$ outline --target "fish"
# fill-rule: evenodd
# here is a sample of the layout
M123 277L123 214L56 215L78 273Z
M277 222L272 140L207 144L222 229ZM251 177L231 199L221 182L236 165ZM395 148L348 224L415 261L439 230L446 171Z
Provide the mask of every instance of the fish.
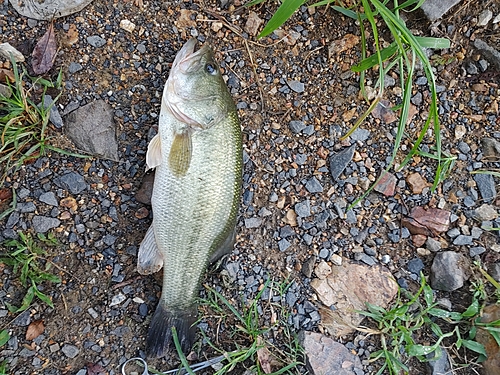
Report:
M146 342L146 355L153 358L164 357L169 351L173 343L172 328L175 328L183 352L187 353L193 344L196 332L194 324L197 319L197 301L203 275L209 264L232 250L235 244L237 217L241 197L243 156L241 127L234 102L215 60L213 51L207 43L198 49L197 39L189 39L176 55L163 91L158 126L158 133L149 143L146 155L147 168L156 169L151 202L153 221L139 247L137 265L138 273L149 274L159 271L163 266L163 282L161 296L149 327Z

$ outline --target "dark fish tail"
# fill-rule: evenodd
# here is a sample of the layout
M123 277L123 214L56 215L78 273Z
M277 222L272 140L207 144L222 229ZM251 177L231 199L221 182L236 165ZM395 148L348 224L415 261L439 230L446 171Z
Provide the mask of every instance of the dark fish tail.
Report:
M146 345L146 352L148 357L157 358L165 356L170 347L174 347L172 335L172 327L175 327L180 344L183 352L186 353L191 349L195 336L195 326L193 326L197 318L197 308L194 306L185 310L167 310L166 306L160 301L157 307L149 327Z

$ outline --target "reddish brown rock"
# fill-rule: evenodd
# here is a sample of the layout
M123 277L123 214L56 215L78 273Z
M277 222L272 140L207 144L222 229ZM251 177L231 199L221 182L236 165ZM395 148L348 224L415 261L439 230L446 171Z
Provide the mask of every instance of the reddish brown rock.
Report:
M428 187L429 183L422 177L420 173L413 173L408 176L406 180L413 194L421 194L424 188Z
M412 241L415 246L419 247L423 246L426 242L427 238L427 236L421 234L417 234L412 236Z
M396 177L392 174L388 172L383 172L382 171L383 175L379 182L375 185L374 190L386 196L393 196L395 192L396 183L397 181Z
M500 349L496 341L490 333L484 329L478 328L476 340L484 346L487 354L487 359L482 363L483 367L483 373L489 375L500 375ZM485 323L492 322L500 319L500 305L490 305L485 307L480 322Z
M402 219L402 225L407 228L413 235L419 234L424 236L435 235L445 232L449 229L450 221L450 212L445 210L433 208L426 210L421 206L413 208L409 216Z

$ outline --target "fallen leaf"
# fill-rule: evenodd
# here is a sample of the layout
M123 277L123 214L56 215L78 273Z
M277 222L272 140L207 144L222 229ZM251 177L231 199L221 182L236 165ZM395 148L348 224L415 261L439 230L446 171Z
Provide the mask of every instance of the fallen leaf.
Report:
M265 341L261 337L257 337L257 346L260 347L257 351L257 357L260 365L264 373L268 374L272 373L272 367L281 365L272 355L268 348L265 345Z
M48 29L42 37L38 42L35 47L32 54L32 64L33 70L37 75L43 74L47 72L52 68L55 57L57 50L57 45L55 37L53 22L51 22Z
M190 10L185 9L181 9L180 11L180 15L177 20L175 25L179 28L192 27L196 27L196 21L192 19L191 20L191 16L196 13L195 12Z
M108 374L104 368L101 365L97 364L93 364L89 363L88 365L87 363L87 375L106 375Z
M0 82L2 82L6 83L8 78L8 80L11 84L12 83L16 80L15 79L13 72L10 70L2 68L1 70L0 68Z
M0 189L0 202L6 200L10 200L12 197L12 191L11 189L3 188L4 189Z
M62 39L62 43L66 46L70 47L78 42L79 38L79 33L75 24L71 24L68 30L64 35Z
M32 322L29 325L26 332L26 340L30 341L35 339L36 338L44 332L44 328L43 320L40 319Z

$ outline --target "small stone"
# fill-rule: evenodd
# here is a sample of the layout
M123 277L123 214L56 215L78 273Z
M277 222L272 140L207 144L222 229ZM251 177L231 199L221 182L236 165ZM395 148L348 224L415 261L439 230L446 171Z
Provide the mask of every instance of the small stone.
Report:
M337 254L333 254L330 259L330 260L333 264L337 266L341 266L342 264L342 258L341 256Z
M394 195L397 179L395 175L388 172L382 172L383 174L378 183L375 185L374 190L388 197Z
M287 250L291 245L291 244L288 240L284 239L281 239L278 243L279 250L282 251L282 252Z
M80 63L72 62L71 62L68 68L68 70L70 74L74 74L75 73L82 70L83 68L83 67Z
M419 275L422 270L424 267L424 265L423 261L419 258L413 258L415 259L410 260L407 265L408 271L414 274Z
M421 194L424 189L429 186L429 183L424 179L420 173L413 173L408 176L406 180L413 194Z
M474 256L482 254L487 250L483 247L480 246L476 247L472 247L469 249L469 253L471 257L476 257Z
M499 215L497 209L492 205L484 204L474 210L473 213L473 217L478 220L481 221L492 221L496 219Z
M455 128L455 138L456 140L460 140L467 132L467 130L465 126L463 125L457 125Z
M74 358L79 354L79 350L76 346L68 344L65 344L61 349L64 354L69 358Z
M263 221L263 219L259 217L251 217L253 218L248 218L244 220L245 226L247 228L256 228L260 227Z
M53 353L54 353L60 350L60 345L57 343L50 345L49 348L50 352Z
M459 235L454 239L453 244L458 246L465 245L472 245L472 238L471 236L463 235Z
M308 180L305 187L311 193L318 193L323 192L323 188L319 181L318 181L316 177L312 177L312 178Z
M356 141L362 142L366 141L369 137L371 133L368 129L363 129L365 128L358 127L350 136L351 140Z
M121 28L126 31L132 33L134 30L136 26L134 23L129 20L125 19L124 19L120 21L120 28Z
M323 260L321 260L314 270L314 272L319 279L322 280L327 278L332 272L332 268Z
M334 181L336 181L351 161L353 157L355 149L355 143L347 148L331 156L329 166L330 172Z
M291 122L290 120L289 127L290 129L293 133L297 134L299 133L307 127L303 121L296 120L292 120Z
M427 239L427 236L419 234L417 234L412 236L412 241L415 246L420 247L424 245ZM403 229L407 230L409 229L405 228Z
M469 277L466 273L467 262L464 256L459 253L451 251L445 251L440 253L436 254L431 267L430 279L431 287L434 289L451 292L462 287L465 281Z
M112 297L111 303L108 305L111 307L120 304L126 300L126 296L121 293L118 294Z
M441 375L448 374L452 373L451 365L450 364L450 360L447 351L441 346L436 349L436 351L427 355L427 357L429 360L427 363L431 371L429 375Z
M291 80L293 81L287 81L287 84L290 88L292 90L295 92L300 93L304 92L305 88L304 82L303 84L302 82L295 80Z
M431 251L434 252L438 252L440 249L441 251L441 245L440 241L433 239L435 238L429 237L428 236L426 243L426 248Z
M487 25L492 18L493 16L492 10L487 9L485 10L484 10L479 14L478 19L477 26L482 27Z
M314 268L315 263L316 261L316 257L314 256L310 256L303 264L301 268L301 272L308 278L311 278Z
M491 138L485 138L481 139L481 151L483 155L483 158L487 161L493 161L499 159L500 159L500 143L498 140Z
M302 218L307 217L311 215L310 201L309 200L305 200L305 201L297 203L294 208L295 212L298 216Z
M58 206L59 204L59 203L54 193L55 192L47 192L40 195L39 200L42 202L52 206Z
M432 234L437 235L446 231L447 231L450 224L450 213L449 211L433 208L426 210L422 207L416 205L412 210L409 216L402 218L402 225L408 229L413 234L422 234L427 236Z
M33 229L34 229L36 233L45 233L49 231L50 229L55 228L59 226L61 222L56 218L49 217L43 216L34 216L32 220Z
M106 44L106 40L103 38L97 35L93 35L95 36L90 36L86 39L87 41L92 47L99 48L105 45Z
M11 45L9 43L5 42L0 44L0 55L2 55L6 60L10 61L10 59L11 53L15 62L22 62L26 61L24 55Z
M87 185L83 177L79 174L75 172L70 172L55 179L54 178L54 182L57 186L67 190L73 194L78 194L87 188Z
M262 23L265 22L258 15L258 14L253 11L250 11L245 25L244 30L253 36L256 36Z
M495 182L493 176L490 174L474 174L474 180L475 180L480 193L485 203L491 203L497 195Z

